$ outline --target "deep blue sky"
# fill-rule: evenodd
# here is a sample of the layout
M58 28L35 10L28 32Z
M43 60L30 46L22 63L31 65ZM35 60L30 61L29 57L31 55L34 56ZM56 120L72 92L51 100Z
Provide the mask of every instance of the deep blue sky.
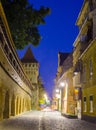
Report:
M51 9L51 14L45 18L46 24L39 27L40 31L41 36L42 34L42 39L39 46L37 47L33 47L32 45L32 50L35 57L38 61L40 64L40 74L42 77L46 90L49 94L50 96L52 93L52 89L54 86L54 79L57 71L58 61L58 52L71 52L73 47L73 43L78 33L78 28L75 24L77 18L80 10L83 3L83 0L29 0L33 5L34 8L38 8L43 5L43 6L52 8ZM24 55L28 47L25 47L25 49L21 51L18 51L20 58Z

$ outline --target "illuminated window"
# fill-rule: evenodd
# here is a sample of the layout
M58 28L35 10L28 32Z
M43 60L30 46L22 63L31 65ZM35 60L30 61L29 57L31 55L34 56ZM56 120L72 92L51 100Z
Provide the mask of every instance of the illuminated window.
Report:
M93 112L93 96L91 94L90 99L90 112Z
M84 112L88 111L87 110L86 98L85 96L84 98Z

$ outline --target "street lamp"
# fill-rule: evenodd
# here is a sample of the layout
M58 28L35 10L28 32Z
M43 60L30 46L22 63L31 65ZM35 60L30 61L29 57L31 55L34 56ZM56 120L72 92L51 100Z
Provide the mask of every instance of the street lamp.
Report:
M44 97L47 101L48 98L46 94L44 94Z
M62 105L62 99L61 101L62 97L62 90L66 85L67 84L63 81L59 83L59 94L56 94L56 95L58 99L58 110L61 111L61 105L62 107L61 103Z
M55 93L59 93L59 89L54 90L57 92Z
M65 82L60 82L60 87L64 87L65 86Z
M58 98L60 98L60 94L57 94L56 92L56 98L60 99Z

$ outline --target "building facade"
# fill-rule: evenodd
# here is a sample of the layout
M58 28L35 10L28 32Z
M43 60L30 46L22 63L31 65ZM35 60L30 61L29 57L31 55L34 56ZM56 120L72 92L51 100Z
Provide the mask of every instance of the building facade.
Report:
M62 53L62 58L61 56L58 56L58 69L57 69L59 73L57 73L57 76L55 80L55 90L58 92L55 92L55 94L54 98L56 102L56 103L58 106L58 110L61 111L62 114L65 115L69 114L71 115L75 115L75 111L76 103L74 99L74 94L73 79L73 57L72 53L68 54L70 53ZM56 97L57 94L57 99ZM58 54L60 55L60 53Z
M53 108L57 110L61 111L61 97L60 84L59 80L62 72L63 64L64 60L68 57L69 53L58 52L58 65L56 77L54 83L55 81L55 84L53 92Z
M30 82L26 76L26 75L23 69L20 61L16 52L16 51L11 35L10 30L2 6L0 1L0 120L7 118L9 118L12 116L18 115L19 114L23 112L31 110L31 103L32 95L31 90L33 87L30 83Z
M61 79L64 83L64 87L62 89L62 93L61 97L62 103L62 114L66 114L65 115L67 114L74 115L76 114L75 110L76 106L76 101L74 99L74 94L73 79L73 56L71 52L69 56L68 54L68 57L64 60L63 65L61 76L60 81Z
M96 39L94 39L83 53L80 58L82 61L82 70L83 70L81 74L82 80L81 85L82 83L82 119L88 120L89 121L96 122L96 78L95 80L96 76Z
M96 65L94 57L95 57L96 54L95 51L96 27L96 1L94 0L84 0L84 2L78 17L76 23L76 24L79 28L79 33L74 43L73 63L74 71L73 83L75 88L77 91L77 93L75 95L77 102L77 108L78 114L77 112L78 117L82 118L83 119L90 120L94 121L95 116L96 118L95 111L95 101L93 105L93 97L93 94L95 99L95 80L94 82L95 74L95 69L93 69Z

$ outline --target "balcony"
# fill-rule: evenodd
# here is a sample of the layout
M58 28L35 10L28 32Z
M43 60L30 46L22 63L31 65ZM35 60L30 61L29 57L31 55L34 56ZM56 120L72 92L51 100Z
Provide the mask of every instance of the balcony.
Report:
M80 36L80 49L81 55L84 51L88 46L91 42L93 38L93 32L92 27L91 25L88 29L87 34L83 35Z

